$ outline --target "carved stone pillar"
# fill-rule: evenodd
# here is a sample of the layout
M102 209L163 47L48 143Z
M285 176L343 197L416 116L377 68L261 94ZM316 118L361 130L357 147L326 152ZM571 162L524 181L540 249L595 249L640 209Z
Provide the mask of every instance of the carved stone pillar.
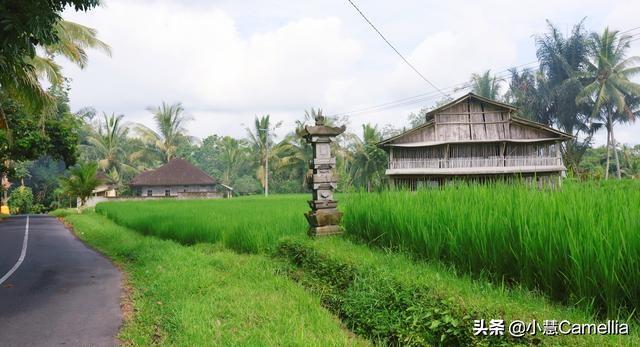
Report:
M342 216L341 212L337 210L337 202L334 198L333 192L337 187L337 178L335 174L336 158L331 156L331 143L335 140L335 136L342 134L346 130L346 126L338 127L330 127L325 125L325 120L323 116L319 116L315 118L316 126L305 126L299 135L305 138L306 141L312 145L313 151L313 158L310 163L310 170L307 181L312 191L312 200L308 201L311 210L305 214L310 226L309 231L309 236L322 236L342 233L340 222Z

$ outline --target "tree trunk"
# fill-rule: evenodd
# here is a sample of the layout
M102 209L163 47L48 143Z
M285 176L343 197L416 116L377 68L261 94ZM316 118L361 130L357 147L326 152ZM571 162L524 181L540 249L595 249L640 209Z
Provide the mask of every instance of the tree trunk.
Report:
M6 114L5 114L3 109L0 105L0 130L5 130L7 133L10 140L11 133L10 135L10 130L7 118L6 119Z
M610 158L610 148L611 150L610 143L611 133L610 128L611 130L609 119L607 119L607 127L606 125L607 131L607 146L606 144L607 150L606 161L605 176L605 180L608 180L609 176Z
M77 203L77 213L80 214L81 212L81 207L83 207L86 201L86 199L83 199L81 197Z
M2 195L0 201L0 206L4 205L8 205L7 204L8 196L7 198L8 193L8 189L5 189L3 186L2 189ZM7 174L3 174L2 177L5 177L6 175ZM0 178L0 181L2 181L2 178Z
M612 124L611 131L611 140L614 153L614 157L616 162L616 175L618 180L621 180L621 171L619 157L617 149L616 142L613 129L613 125Z

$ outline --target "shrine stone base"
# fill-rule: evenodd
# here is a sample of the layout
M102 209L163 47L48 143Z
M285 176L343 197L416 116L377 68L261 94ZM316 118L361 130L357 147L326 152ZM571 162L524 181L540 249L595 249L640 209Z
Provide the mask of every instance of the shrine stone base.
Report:
M306 212L305 216L310 225L309 232L309 236L322 236L340 234L344 231L339 224L343 213L334 208L329 208Z
M337 225L328 225L330 226L314 227L310 227L308 231L308 235L312 237L321 236L339 235L343 233L343 228Z

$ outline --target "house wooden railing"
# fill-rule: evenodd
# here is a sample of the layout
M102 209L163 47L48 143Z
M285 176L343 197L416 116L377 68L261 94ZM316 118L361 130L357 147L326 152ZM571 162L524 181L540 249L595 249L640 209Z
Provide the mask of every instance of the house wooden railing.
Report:
M389 163L389 169L402 169L439 168L463 168L486 167L517 167L521 166L525 167L540 166L561 166L562 162L561 158L555 157L491 157L489 158L461 158L439 159L408 159L394 158Z

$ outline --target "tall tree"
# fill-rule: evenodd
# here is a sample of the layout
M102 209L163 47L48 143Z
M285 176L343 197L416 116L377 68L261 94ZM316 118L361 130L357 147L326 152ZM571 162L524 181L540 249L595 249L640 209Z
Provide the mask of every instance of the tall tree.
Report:
M483 74L479 74L475 73L471 75L471 79L470 81L471 87L471 91L475 94L489 99L496 100L500 99L500 81L496 77L491 75L491 71L487 69Z
M638 112L634 112L627 101L629 97L640 98L640 84L632 82L630 78L640 73L640 57L627 57L627 52L630 46L631 37L627 35L622 35L617 31L606 28L602 34L593 33L590 38L589 47L590 58L587 62L587 68L584 76L588 83L576 97L577 102L582 103L593 104L592 118L600 117L604 119L607 132L607 165L605 173L608 179L610 149L613 149L616 162L616 178L621 179L620 165L614 132L614 126L616 122L629 121L634 121Z
M540 72L535 74L526 71L521 74L516 71L512 71L512 79L507 97L518 106L524 106L525 115L539 122L556 127L574 136L572 140L566 142L563 148L563 154L568 167L574 172L578 170L580 160L591 143L593 135L598 128L598 124L593 124L588 106L575 103L576 97L581 91L583 87L580 76L586 65L588 58L588 35L584 28L582 21L575 25L568 36L563 35L561 31L547 20L548 29L546 33L535 38L536 46L536 52L540 65Z
M109 45L98 39L96 30L71 21L59 20L54 27L59 37L57 42L41 46L42 52L26 59L33 67L38 78L46 78L52 85L61 84L64 80L60 66L55 62L55 58L61 56L65 58L83 70L88 64L87 49L97 49L110 56L111 52Z
M0 87L12 98L19 101L31 111L38 111L43 105L53 103L53 98L45 92L36 77L34 66L30 64L30 58L35 57L37 46L53 45L60 41L60 36L56 26L61 20L60 14L66 7L71 6L78 10L86 11L98 5L100 0L8 0L0 3L0 23L4 23L0 29ZM0 112L0 129L9 129L9 124L1 109Z
M269 170L268 165L270 157L274 157L273 147L275 135L274 131L282 125L282 121L272 125L270 118L268 114L259 118L256 116L254 120L253 128L246 128L249 143L253 150L258 166L256 172L256 176L265 190L265 195L268 195L268 182Z
M103 121L98 124L96 128L89 126L87 138L84 140L88 143L82 146L90 146L94 152L100 168L105 174L115 169L120 175L124 171L136 171L132 166L128 164L128 154L125 149L125 145L129 130L123 123L123 119L124 115L119 115L103 113Z
M357 138L353 145L353 153L349 171L353 181L357 186L366 187L367 191L371 191L373 187L381 185L384 179L384 171L387 165L387 154L376 145L381 141L383 136L376 125L367 124L363 124L362 129L363 130L362 139Z
M77 207L78 214L80 212L80 208L85 205L86 201L90 197L92 192L101 182L96 176L98 167L97 163L81 163L70 168L68 176L61 178L60 185L67 195L75 197L79 200Z
M246 148L244 142L241 140L237 140L228 136L221 139L219 146L219 156L218 160L222 167L222 180L224 184L231 185L238 177L239 171L246 159Z
M185 139L189 141L195 141L195 138L187 135L185 124L193 118L186 115L184 108L181 103L168 104L164 102L158 107L149 107L148 109L153 115L156 131L142 124L138 124L135 129L147 146L147 150L157 155L164 164L170 161L175 155L180 141Z

